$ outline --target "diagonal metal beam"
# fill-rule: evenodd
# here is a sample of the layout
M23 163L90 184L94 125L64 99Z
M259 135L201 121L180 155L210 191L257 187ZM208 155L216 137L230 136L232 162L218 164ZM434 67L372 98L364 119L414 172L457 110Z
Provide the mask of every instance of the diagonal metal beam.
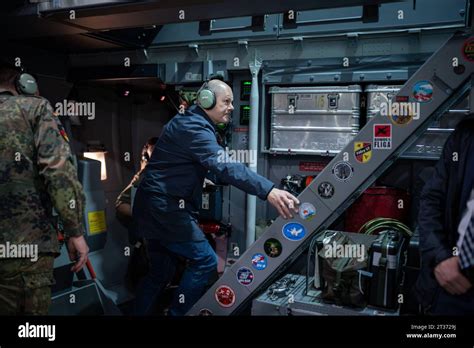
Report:
M309 218L301 213L289 222L279 217L264 233L206 293L187 314L199 315L204 313L218 315L233 315L243 309L255 295L282 273L289 264L305 250L313 236L328 228L333 221L343 213L348 206L409 147L430 124L435 119L445 112L468 93L474 73L474 34L458 33L451 38L428 59L412 77L408 80L395 97L394 101L415 103L414 112L402 119L399 113L388 116L379 116L372 118L358 134L328 165L298 197L300 202L312 205L313 214ZM266 254L265 242L271 238L278 240L282 246L281 254L276 257ZM364 161L356 158L355 142L361 142L370 152L370 156ZM389 140L384 136L384 145L378 140L381 136L376 137L376 130L381 128L391 129ZM333 189L331 195L320 189L328 183Z

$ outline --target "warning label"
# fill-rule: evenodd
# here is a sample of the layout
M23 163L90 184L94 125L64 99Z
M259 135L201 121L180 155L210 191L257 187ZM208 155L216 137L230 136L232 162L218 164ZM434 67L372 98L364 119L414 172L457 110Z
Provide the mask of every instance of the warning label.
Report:
M105 212L106 211L102 210L100 211L96 211L88 212L89 233L92 235L92 234L96 234L107 231L106 230L106 221Z

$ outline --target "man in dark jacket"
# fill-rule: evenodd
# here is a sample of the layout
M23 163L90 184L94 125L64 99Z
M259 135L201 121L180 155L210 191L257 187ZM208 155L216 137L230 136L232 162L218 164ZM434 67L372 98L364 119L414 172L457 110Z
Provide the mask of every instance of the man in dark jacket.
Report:
M474 118L468 118L459 124L446 143L441 158L435 167L435 171L430 181L425 185L421 197L418 221L420 232L420 247L422 259L421 271L415 287L415 291L421 304L427 313L438 314L474 314L474 297L472 268L460 263L460 256L465 258L466 253L461 252L463 242L468 243L469 225L472 229L474 196L473 192L474 174Z
M291 217L290 209L297 212L298 199L287 192L275 188L272 182L248 169L243 163L237 163L226 155L216 138L217 124L228 124L233 108L233 94L231 88L220 80L211 80L198 92L197 105L176 116L165 126L146 169L135 198L133 212L136 233L146 238L150 248L158 250L163 247L167 250L188 260L188 266L173 299L170 311L170 315L184 315L206 290L207 282L217 266L217 257L207 241L197 222L198 210L201 201L203 184L206 175L210 170L221 182L231 184L250 194L255 195L263 200L267 199L278 211L283 218ZM160 289L169 279L172 268L169 257L163 255L163 270L150 270L155 276L155 286Z

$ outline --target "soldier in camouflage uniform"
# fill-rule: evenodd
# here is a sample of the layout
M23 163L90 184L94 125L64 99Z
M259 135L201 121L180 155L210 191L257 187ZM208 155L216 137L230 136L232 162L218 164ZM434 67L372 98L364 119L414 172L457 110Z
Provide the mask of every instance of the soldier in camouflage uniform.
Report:
M70 259L76 261L71 270L76 272L80 270L87 261L88 247L84 239L83 216L84 197L81 185L78 180L66 134L47 100L37 96L20 96L15 84L19 73L13 66L0 62L0 245L34 245L38 253L36 262L29 258L0 256L0 315L14 315L19 314L42 315L47 314L51 299L51 286L53 282L53 262L59 251L57 232L54 226L52 211L53 206L63 223Z

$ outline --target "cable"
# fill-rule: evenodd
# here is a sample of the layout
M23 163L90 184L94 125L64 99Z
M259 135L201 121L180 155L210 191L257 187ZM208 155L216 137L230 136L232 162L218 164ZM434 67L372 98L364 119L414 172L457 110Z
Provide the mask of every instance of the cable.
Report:
M378 231L382 229L393 229L398 231L404 234L404 236L410 238L413 234L413 233L408 226L398 220L390 218L376 218L367 222L360 228L358 232L370 235L374 234Z
M307 295L308 291L308 286L309 282L310 272L311 256L313 252L313 250L319 236L318 234L311 240L310 245L308 250L307 261L306 273L305 284L305 295Z

